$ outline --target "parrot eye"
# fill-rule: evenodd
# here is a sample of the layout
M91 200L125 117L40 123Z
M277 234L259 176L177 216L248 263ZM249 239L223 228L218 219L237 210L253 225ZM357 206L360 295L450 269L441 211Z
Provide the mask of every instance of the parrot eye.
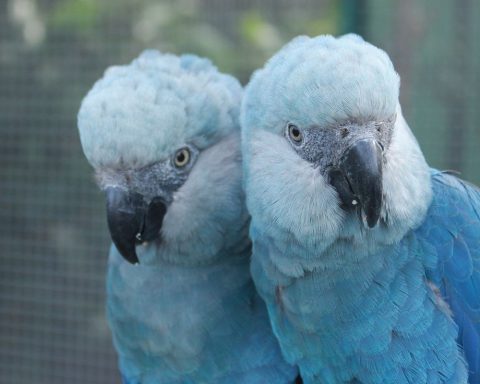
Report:
M186 166L189 162L191 157L190 154L190 150L187 148L181 148L175 153L174 158L174 165L178 168L182 168Z
M289 137L294 143L295 144L300 144L303 140L303 135L301 131L296 125L292 124L288 124L287 128Z

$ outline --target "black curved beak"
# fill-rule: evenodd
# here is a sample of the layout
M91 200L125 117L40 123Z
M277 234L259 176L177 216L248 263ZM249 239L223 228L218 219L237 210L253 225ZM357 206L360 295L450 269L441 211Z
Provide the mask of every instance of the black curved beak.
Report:
M374 140L359 140L346 150L339 165L339 169L335 169L330 172L330 182L336 189L342 201L345 206L354 206L359 203L369 229L375 227L379 219L382 205L383 195L382 170L382 149L379 143Z
M166 206L162 199L157 197L147 204L142 195L134 192L130 192L118 187L107 187L105 191L107 203L107 220L112 240L120 254L128 261L133 264L139 262L135 249L136 245L147 241L151 241L160 237L160 231L164 216L166 212Z

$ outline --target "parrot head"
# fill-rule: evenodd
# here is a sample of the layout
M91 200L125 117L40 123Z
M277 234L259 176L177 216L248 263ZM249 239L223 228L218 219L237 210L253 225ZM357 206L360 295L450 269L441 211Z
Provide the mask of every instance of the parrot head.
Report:
M408 166L409 155L423 160L417 144L404 122L399 105L399 78L387 54L355 35L346 35L339 38L320 36L315 38L299 37L288 44L267 62L264 68L255 73L246 89L242 107L243 147L245 155L245 175L247 182L247 199L250 205L271 213L270 221L280 223L288 228L301 228L313 236L323 237L339 233L347 218L356 218L363 228L372 229L387 218L392 199L396 199L393 210L402 210L401 188L397 191L392 191L396 186L395 175L403 161ZM312 223L319 223L316 233L309 233ZM283 211L270 207L288 206ZM423 162L419 167L423 173L426 167ZM250 199L250 194L261 201ZM411 181L408 177L399 183Z
M198 242L206 242L210 251L222 242L214 233L223 232L214 226L227 226L238 215L240 178L236 169L240 158L235 138L239 126L238 117L242 90L240 85L233 77L219 73L209 61L192 55L176 56L147 50L129 65L110 67L83 100L78 116L78 125L84 153L95 170L96 180L106 196L107 221L112 240L120 254L131 263L139 263L138 249L153 243L161 247L166 258L192 253L187 248L201 248ZM215 213L220 209L223 214Z

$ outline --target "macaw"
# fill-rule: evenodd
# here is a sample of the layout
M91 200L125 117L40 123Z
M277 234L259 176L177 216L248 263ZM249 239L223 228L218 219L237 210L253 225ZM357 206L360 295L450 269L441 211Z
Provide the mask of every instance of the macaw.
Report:
M399 102L399 78L387 54L354 34L338 38L326 36L296 38L274 55L252 78L246 88L241 108L242 146L247 207L251 215L252 275L259 293L266 302L273 328L287 361L298 366L305 383L411 383L480 383L480 190L453 175L430 168L404 118Z
M243 89L237 80L218 71L209 60L190 55L175 56L147 50L129 65L110 67L84 98L78 116L78 125L84 153L94 169L97 182L106 197L108 227L113 241L109 256L107 284L107 314L119 360L120 371L125 384L255 383L293 383L298 370L283 360L277 341L271 330L265 305L256 293L249 271L251 245L248 236L249 217L246 210L241 185L241 166L239 112Z

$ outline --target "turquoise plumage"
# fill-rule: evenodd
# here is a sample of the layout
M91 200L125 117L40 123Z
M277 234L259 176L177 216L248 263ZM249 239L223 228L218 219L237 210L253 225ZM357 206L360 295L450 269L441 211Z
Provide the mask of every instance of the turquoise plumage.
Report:
M480 383L479 333L480 298L480 195L477 189L452 176L430 169L404 119L398 101L399 78L386 54L353 34L338 38L324 36L294 39L255 73L246 89L242 106L242 145L247 205L252 217L250 233L253 242L252 273L258 291L266 302L273 328L288 363L298 364L305 383L410 383Z
M247 232L249 221L241 185L241 162L238 117L242 88L233 77L219 73L209 61L192 55L176 56L147 51L129 65L110 68L84 99L78 118L81 140L86 157L94 167L98 184L106 192L108 222L113 241L108 264L107 293L108 318L118 356L123 381L128 384L223 383L293 383L298 371L283 360L277 341L271 331L265 306L255 291L249 271L251 247Z
M419 247L426 266L426 277L439 287L441 295L445 298L453 314L453 318L459 329L457 341L462 346L468 367L470 383L480 383L480 190L476 187L448 174L434 171L432 176L434 197L426 219L416 233L420 243Z

